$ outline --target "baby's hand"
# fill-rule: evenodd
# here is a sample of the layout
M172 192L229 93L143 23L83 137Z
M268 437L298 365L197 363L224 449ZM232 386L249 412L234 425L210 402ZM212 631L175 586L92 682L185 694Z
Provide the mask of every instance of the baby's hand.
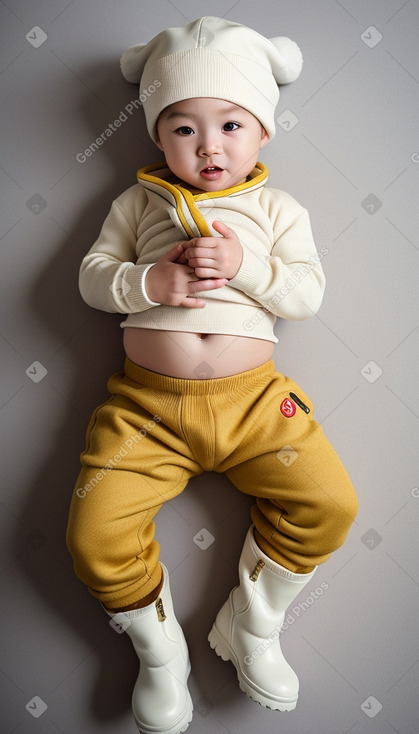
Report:
M146 293L151 300L161 304L173 306L182 306L190 308L203 308L206 304L205 299L192 297L195 293L220 288L227 283L227 278L212 278L204 279L199 277L189 263L182 264L182 256L185 244L179 243L172 248L169 252L162 256L159 260L148 272L146 278Z
M223 237L206 237L191 239L187 246L183 243L185 257L189 265L194 269L195 275L201 278L225 278L229 280L236 275L241 265L243 254L242 247L236 233L226 225L219 221L214 221L212 226Z

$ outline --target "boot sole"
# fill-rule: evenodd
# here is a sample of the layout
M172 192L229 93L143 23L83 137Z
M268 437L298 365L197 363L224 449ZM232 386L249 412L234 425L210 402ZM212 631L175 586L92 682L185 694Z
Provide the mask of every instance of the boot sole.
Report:
M211 647L220 658L225 662L230 661L236 669L240 689L250 698L265 708L281 711L291 711L295 709L297 704L297 698L293 699L287 699L273 698L269 696L268 692L263 692L252 686L249 681L245 679L242 672L235 653L214 625L213 626L208 636L208 640Z

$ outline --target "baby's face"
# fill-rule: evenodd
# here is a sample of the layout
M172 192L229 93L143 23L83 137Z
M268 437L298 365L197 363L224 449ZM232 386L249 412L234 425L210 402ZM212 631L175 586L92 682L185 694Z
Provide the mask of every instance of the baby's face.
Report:
M179 179L200 190L212 192L233 187L245 181L257 162L260 150L268 141L268 136L258 120L248 111L227 101L213 98L194 98L172 104L161 113L157 124L158 146L164 153L168 167Z

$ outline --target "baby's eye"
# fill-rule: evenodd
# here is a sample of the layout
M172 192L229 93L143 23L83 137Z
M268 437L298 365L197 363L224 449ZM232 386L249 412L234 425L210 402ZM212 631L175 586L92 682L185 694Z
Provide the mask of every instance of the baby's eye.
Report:
M237 123L233 122L228 122L224 124L223 129L224 131L228 132L233 131L239 128L240 127Z
M181 126L175 131L181 135L190 135L194 134L194 132L191 127L185 126Z

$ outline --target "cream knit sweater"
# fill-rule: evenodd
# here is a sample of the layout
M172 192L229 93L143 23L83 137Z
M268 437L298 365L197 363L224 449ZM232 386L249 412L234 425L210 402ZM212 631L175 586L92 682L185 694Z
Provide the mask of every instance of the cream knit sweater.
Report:
M121 326L166 330L237 335L277 341L273 329L276 317L299 320L309 317L318 310L323 296L325 281L321 264L322 254L316 252L307 211L285 192L265 187L268 175L267 169L259 162L246 182L230 189L209 193L188 190L183 184L170 184L171 173L164 164L149 166L137 172L138 182L114 201L97 240L82 262L79 281L82 297L92 307L106 311L128 314ZM220 289L198 293L207 299L206 308L196 309L152 304L145 290L145 276L149 267L178 242L201 236L219 236L210 226L217 218L235 231L243 247L242 264L236 276Z

